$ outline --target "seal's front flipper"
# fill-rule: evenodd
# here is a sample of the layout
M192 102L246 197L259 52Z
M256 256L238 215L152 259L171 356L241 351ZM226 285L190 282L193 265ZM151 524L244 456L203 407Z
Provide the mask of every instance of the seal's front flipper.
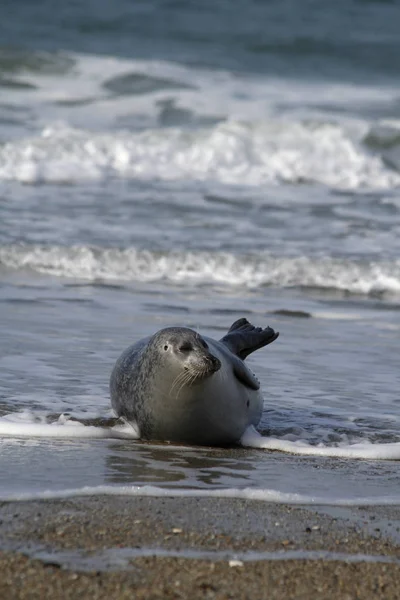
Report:
M246 386L254 390L258 390L260 388L260 384L258 380L255 376L243 361L238 358L232 357L233 361L233 367L234 375Z
M228 347L230 351L243 360L251 353L275 341L279 335L279 332L275 332L272 328L268 327L264 329L255 327L244 318L235 321L229 330L227 335L223 337L220 341Z

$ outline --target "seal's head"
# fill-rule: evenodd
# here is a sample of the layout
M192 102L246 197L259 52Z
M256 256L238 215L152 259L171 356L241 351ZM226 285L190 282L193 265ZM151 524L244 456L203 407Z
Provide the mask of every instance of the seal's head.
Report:
M178 378L180 382L185 381L185 385L190 385L197 381L210 376L221 368L221 361L211 353L207 343L198 333L188 328L177 328L171 327L159 331L154 338L154 342L157 346L159 356L162 362L167 362L173 372L177 367L177 372L186 375Z

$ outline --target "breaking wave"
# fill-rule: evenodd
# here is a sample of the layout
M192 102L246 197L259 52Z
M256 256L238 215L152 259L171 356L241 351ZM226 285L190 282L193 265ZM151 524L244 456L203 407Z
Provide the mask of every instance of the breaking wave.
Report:
M27 269L48 275L93 281L100 280L140 281L145 282L166 281L179 284L214 284L226 286L245 286L250 289L264 286L287 287L302 287L338 290L359 294L400 294L400 260L381 262L354 261L329 258L289 257L277 257L267 253L243 255L236 255L227 252L153 251L132 247L124 249L77 246L70 247L35 245L9 245L0 248L0 266L16 270Z
M94 133L66 126L46 127L39 136L9 142L0 147L0 180L28 183L74 183L89 180L100 180L111 176L142 179L213 181L224 184L258 186L267 184L317 182L335 189L389 189L400 185L400 174L386 165L382 157L365 149L343 125L332 123L287 122L278 119L273 121L247 122L228 120L207 128L183 129L178 127L149 129L138 132L119 131L111 133Z
M398 132L398 123L370 122L362 117L364 107L386 105L397 101L397 85L390 88L329 82L329 94L326 82L306 82L293 79L247 75L153 60L128 60L71 53L55 57L41 54L33 57L37 68L32 67L32 57L25 57L19 68L7 73L8 86L2 87L5 107L15 106L24 114L28 107L29 122L22 119L16 128L14 112L2 137L5 141L0 147L0 181L72 183L115 176L119 177L170 180L209 180L222 183L256 186L273 183L317 182L339 189L389 189L400 185L397 155L394 157L393 144L398 148L398 139L393 137L393 131ZM389 134L391 149L388 157L386 138ZM18 54L14 59L18 65L21 58Z

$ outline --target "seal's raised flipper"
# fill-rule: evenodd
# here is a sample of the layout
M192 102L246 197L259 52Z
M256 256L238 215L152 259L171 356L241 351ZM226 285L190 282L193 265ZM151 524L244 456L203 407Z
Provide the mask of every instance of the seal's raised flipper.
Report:
M226 336L223 337L220 341L229 348L229 350L243 360L251 353L275 341L279 335L279 332L275 332L272 328L268 327L264 329L254 326L244 318L242 318L233 323Z

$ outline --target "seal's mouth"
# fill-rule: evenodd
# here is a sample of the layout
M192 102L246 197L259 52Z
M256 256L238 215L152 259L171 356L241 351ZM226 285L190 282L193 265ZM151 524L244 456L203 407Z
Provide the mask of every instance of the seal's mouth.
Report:
M184 370L185 375L186 385L192 385L198 381L200 381L209 377L219 370L221 367L221 361L213 355L209 353L207 355L203 355L200 360L195 361L185 365Z
M193 364L185 365L183 370L175 379L171 387L170 394L174 394L176 398L177 398L184 387L191 386L196 383L211 376L221 368L221 363L219 359L210 354L204 356L202 361L197 362Z
M211 354L207 354L206 356L202 357L202 360L192 364L185 365L184 369L187 373L192 375L194 381L199 379L203 379L210 376L221 368L221 364L220 360Z

